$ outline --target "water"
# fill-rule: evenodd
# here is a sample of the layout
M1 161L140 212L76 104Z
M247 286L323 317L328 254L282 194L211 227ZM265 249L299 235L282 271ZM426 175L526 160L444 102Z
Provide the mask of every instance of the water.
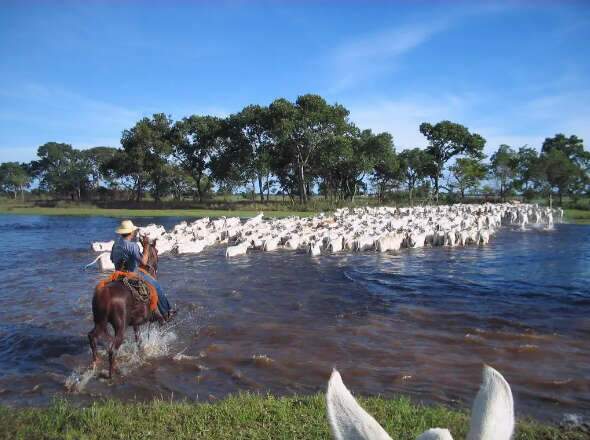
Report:
M56 394L83 404L102 396L123 399L171 398L209 401L240 390L280 394L323 392L333 366L339 369L347 385L356 393L391 396L401 392L418 401L469 408L479 385L482 363L488 363L503 373L513 388L517 413L556 422L571 414L590 418L590 226L557 225L554 231L501 231L487 247L405 250L396 254L345 254L315 258L291 252L256 253L226 261L223 247L211 248L197 256L161 257L160 280L180 312L170 329L144 328L144 348L138 351L131 332L121 351L121 372L112 382L101 378L107 358L96 371L88 370L90 358L86 334L92 328L91 301L93 287L102 275L81 268L96 255L88 249L91 240L109 240L119 220L107 218L80 218L0 216L0 403L15 405L44 405ZM134 219L141 226L155 221L170 227L182 219Z

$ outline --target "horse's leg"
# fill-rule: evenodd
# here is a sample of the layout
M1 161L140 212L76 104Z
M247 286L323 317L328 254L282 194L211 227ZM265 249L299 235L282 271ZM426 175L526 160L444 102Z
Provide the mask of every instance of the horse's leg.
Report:
M92 331L88 333L89 341L92 353L92 363L91 365L93 369L97 366L99 358L97 352L97 344L98 340L101 336L108 341L109 347L113 341L113 337L109 333L106 327L106 322L96 324Z
M124 337L125 329L125 320L121 317L117 317L116 321L111 323L115 331L115 335L109 350L109 378L112 378L113 373L115 366L115 355L123 341Z
M133 325L134 335L135 335L135 339L138 349L138 351L141 347L141 342L139 332L139 326L137 325Z
M95 324L94 328L88 333L88 337L91 350L92 354L92 368L95 369L97 364L98 359L97 354L97 337L98 339L97 325Z

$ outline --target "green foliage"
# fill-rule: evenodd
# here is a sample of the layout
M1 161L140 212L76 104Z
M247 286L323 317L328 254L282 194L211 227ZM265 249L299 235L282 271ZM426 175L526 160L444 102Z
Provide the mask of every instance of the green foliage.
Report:
M0 164L0 192L12 193L15 199L20 191L22 198L24 190L30 183L32 179L25 164L20 164L16 162L6 162Z
M82 192L88 187L91 170L91 164L85 154L69 145L64 143L48 142L38 148L37 154L40 159L31 164L31 168L35 174L40 180L40 186L48 190L59 194L68 195L73 199L81 200Z
M301 202L306 203L309 197L309 188L314 177L312 166L320 149L334 143L336 138L342 138L355 129L348 121L348 110L339 104L329 105L321 96L308 94L300 96L292 103L284 99L275 100L269 107L275 141L274 155L278 178L282 188L291 194L297 193Z
M452 158L458 155L466 155L476 159L484 159L483 149L486 141L483 137L475 133L471 134L465 126L445 120L433 125L425 122L420 125L420 132L429 140L429 145L426 150L434 159L435 166L431 177L433 178L435 186L435 196L438 200L439 186L439 181L447 161Z
M103 146L99 146L84 150L80 153L87 159L90 167L91 185L94 189L98 189L102 181L106 181L108 178L105 168L115 157L118 151L116 148Z
M33 177L33 193L76 200L93 198L134 199L138 203L151 197L158 203L172 196L177 202L189 198L203 202L212 198L215 192L228 195L241 193L255 201L257 192L261 203L269 204L273 194L287 197L291 204L317 204L313 196L316 189L330 206L352 203L356 197L374 192L380 204L389 199L400 202L408 196L411 205L418 191L424 200L439 199L439 179L444 178L452 185L446 189L447 200L452 200L454 188L464 196L466 191L477 189L481 180L484 138L460 124L445 120L436 124L422 123L419 128L428 141L426 150L414 149L395 154L392 134L360 129L349 121L347 109L338 103L329 104L320 96L306 93L292 102L283 98L276 99L269 106L251 105L225 118L197 115L188 116L175 122L163 113L144 118L122 133L122 148L98 147L80 151L68 144L49 142L39 147L37 160L26 166L10 163L3 164L0 176L0 190L15 197L20 190L21 196ZM518 193L528 199L545 197L557 191L560 197L577 199L590 194L590 156L579 137L558 134L543 143L540 156L534 148L523 146L517 152L508 145L501 145L491 158L488 168L502 198ZM449 161L455 165L445 169Z
M461 194L461 198L464 199L466 191L476 191L480 183L485 177L487 172L487 168L480 160L472 158L458 158L453 166L452 165L449 169L454 180L451 185L457 188Z
M0 438L33 440L38 439L206 439L332 439L326 414L325 399L324 395L281 397L240 394L212 403L165 402L160 400L143 403L124 403L113 401L96 402L87 407L78 408L64 401L57 401L47 408L31 408L13 409L0 406ZM469 419L466 413L439 406L429 406L417 405L404 398L391 399L373 398L359 398L359 402L393 438L401 440L414 439L425 430L434 427L447 427L455 438L465 438L468 429ZM520 421L516 428L515 440L581 440L587 438L587 434L580 430L561 429L528 421Z
M143 118L132 128L123 132L121 142L123 149L123 154L118 155L112 163L115 171L121 177L130 177L133 181L137 201L141 200L146 187L151 187L154 198L159 201L165 193L169 169L168 164L168 158L172 152L172 120L162 112L150 118Z
M400 153L400 169L402 179L407 186L410 205L413 205L413 194L416 186L426 178L436 173L434 162L434 158L427 152L418 148L413 148L415 149L406 150Z
M499 188L500 196L503 200L506 194L511 188L517 172L517 154L509 145L502 144L494 154L490 157L490 172L497 182Z
M174 155L179 161L182 168L192 177L196 194L200 201L203 201L205 194L211 189L211 180L208 173L210 161L213 156L220 147L222 133L224 126L223 121L219 118L211 116L200 116L194 115L177 122L174 127L173 135Z
M514 181L515 188L525 192L529 189L529 185L534 181L537 173L537 164L540 156L536 150L525 145L526 146L521 147L516 154L515 161L515 171L516 177Z

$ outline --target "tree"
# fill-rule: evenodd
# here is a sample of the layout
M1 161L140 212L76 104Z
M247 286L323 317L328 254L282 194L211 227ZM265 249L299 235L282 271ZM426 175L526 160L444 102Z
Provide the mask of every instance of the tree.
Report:
M529 190L529 186L535 179L535 175L539 158L538 152L536 150L525 145L519 149L520 150L516 153L515 162L515 175L514 184L517 189L525 192Z
M270 112L268 108L257 105L246 106L239 114L230 116L228 123L232 126L237 127L239 133L243 138L243 142L239 142L245 151L240 155L244 164L245 172L249 180L253 180L257 181L261 201L264 201L264 189L270 190L271 160L270 162L271 147L274 142L272 131Z
M350 125L347 119L349 112L341 104L329 105L321 96L308 94L308 95L299 96L294 104L284 99L277 99L269 106L272 123L273 135L276 140L276 147L280 150L277 155L281 160L275 161L275 165L280 164L280 168L277 172L280 181L285 185L289 181L297 182L298 194L301 202L306 204L311 180L308 174L312 174L311 165L318 150L329 142L333 142L334 138L350 130Z
M211 159L220 146L223 125L221 119L213 116L200 116L194 115L179 121L175 124L174 133L174 155L179 161L182 168L194 179L196 192L200 202L203 202L204 194L210 189L211 181L208 175Z
M90 186L89 177L92 171L91 164L84 152L79 150L73 149L70 158L69 168L66 174L66 178L67 186L73 199L81 200L83 192L87 190Z
M21 196L21 200L24 200L24 189L31 183L31 177L28 172L25 165L14 162L6 162L0 164L0 190L7 193L12 193L15 200L20 191Z
M576 180L580 172L579 168L573 161L569 159L565 152L559 149L552 149L541 155L540 166L550 190L557 187L560 207L562 203L563 194L568 192L569 188Z
M589 171L590 173L590 153L584 150L583 140L574 135L567 137L562 134L557 134L552 138L546 138L543 144L541 152L542 156L557 150L562 152L572 164L574 168L572 168L573 174L565 190L569 193L573 194L585 192L590 182ZM562 160L557 161L555 156L552 163L556 163ZM560 201L563 192L560 192Z
M439 185L439 179L442 175L444 166L448 160L457 155L466 155L476 159L483 159L483 150L485 143L485 139L477 133L470 133L468 129L462 125L445 120L433 125L425 122L420 125L420 132L429 140L429 145L426 150L433 158L435 164L432 176L435 188L435 197L438 203Z
M449 168L451 175L454 179L453 185L457 187L461 195L461 199L464 200L466 191L471 190L476 190L479 186L480 182L485 178L487 170L485 165L480 162L479 160L471 158L458 158L453 166Z
M552 138L546 138L542 145L541 154L547 154L554 150L558 150L565 154L566 157L579 166L585 166L590 159L590 153L584 150L583 140L574 135L567 137L562 134L557 134Z
M125 154L114 157L120 163L111 163L119 175L127 175L133 179L137 202L141 201L145 188L151 185L154 197L157 203L164 194L164 190L168 167L168 159L172 151L172 120L162 112L150 118L143 118L133 127L123 132L121 142Z
M402 172L400 156L393 151L392 154L389 154L378 160L374 167L372 179L377 188L378 199L381 204L384 201L386 192L398 184L399 181L402 180Z
M90 174L92 178L91 185L94 190L98 190L101 180L106 180L107 178L106 165L109 164L116 155L118 150L115 148L102 146L90 148L82 151L82 154L85 156L89 163L90 169Z
M496 180L499 186L501 199L504 201L506 192L512 187L513 179L515 178L517 170L517 154L509 145L502 144L494 154L490 157L490 170L492 175Z
M400 168L403 179L407 187L408 191L410 205L413 206L413 193L418 183L428 176L437 173L434 169L434 161L431 155L425 151L418 148L411 149L402 151L399 155L400 163Z
M83 191L87 188L91 171L91 167L89 162L82 152L74 149L71 145L63 143L49 142L38 148L37 154L40 159L31 163L31 168L36 176L40 179L40 187L58 194L69 194L72 199L80 199Z

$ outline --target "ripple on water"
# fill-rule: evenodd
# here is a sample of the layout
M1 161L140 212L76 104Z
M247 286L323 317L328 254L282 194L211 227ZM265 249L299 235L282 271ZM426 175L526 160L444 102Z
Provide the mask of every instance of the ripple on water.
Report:
M20 217L0 216L0 241L4 246L0 261L0 401L15 404L47 403L55 393L69 389L68 398L85 402L93 396L150 399L155 396L196 399L218 398L241 389L281 394L322 392L332 368L337 367L354 393L387 395L404 392L419 400L469 406L479 385L482 363L489 363L503 373L514 390L519 414L560 420L564 414L590 415L590 339L590 227L559 225L552 231L502 231L487 247L405 250L393 254L353 253L315 258L289 252L253 253L229 262L223 256L223 247L211 248L196 256L161 257L159 279L180 311L174 327L161 334L144 334L145 346L138 352L131 333L120 351L121 374L110 383L96 377L105 369L106 353L99 372L85 370L91 361L86 336L92 325L90 306L93 287L101 275L80 269L95 257L88 247L91 240L109 240L118 219ZM134 219L140 226L163 219ZM166 219L168 228L180 219Z

